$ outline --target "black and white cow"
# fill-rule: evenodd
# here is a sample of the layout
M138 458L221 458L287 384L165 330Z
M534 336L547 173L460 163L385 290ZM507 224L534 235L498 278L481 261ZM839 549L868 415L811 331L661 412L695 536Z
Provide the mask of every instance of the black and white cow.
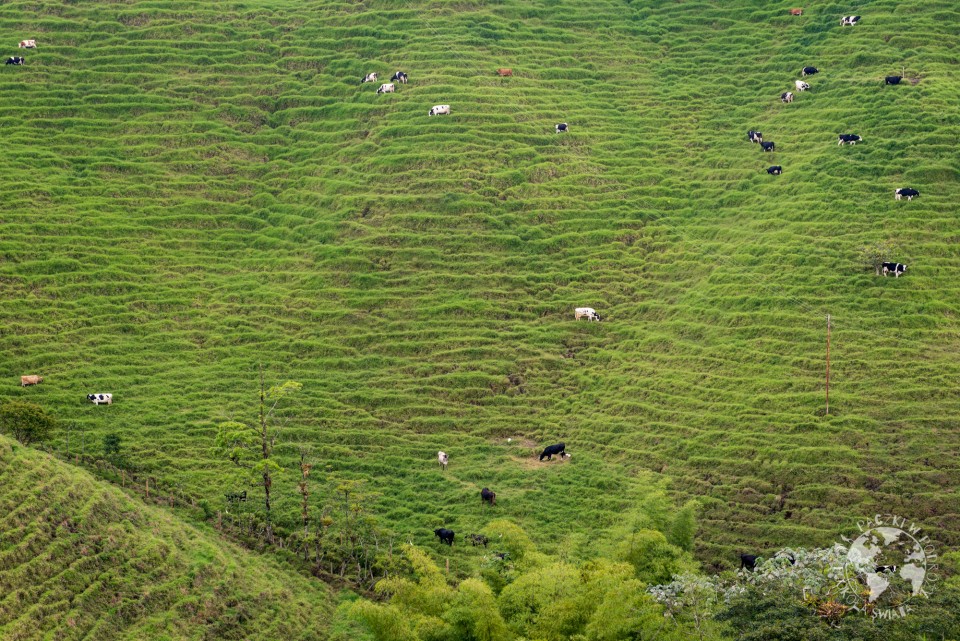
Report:
M402 84L406 84L408 81L408 75L404 72L398 71L390 78L391 82L399 81Z
M435 530L434 531L435 535L439 538L441 543L446 543L452 547L455 535L455 532L452 530L444 528L440 528Z
M378 78L378 73L374 72L365 75L360 83L376 82Z
M739 554L741 562L740 569L745 569L751 571L755 569L759 557L757 555Z
M763 140L761 132L752 130L749 130L747 135L748 141L755 143L762 143Z
M820 71L816 67L808 66L804 66L801 71L801 76L804 77L818 73Z
M97 405L102 404L112 404L112 393L98 393L96 394L89 394L86 396L87 400Z
M428 113L429 116L440 115L450 115L450 105L438 105L431 108Z
M902 81L903 77L901 76L886 76L885 79L885 85L898 85Z
M763 152L775 152L775 143L771 141L772 142L759 142Z
M850 144L852 145L862 141L861 136L853 134L840 134L838 137L838 146L845 144Z
M847 16L841 18L841 26L853 26L857 24L861 18L861 16Z
M593 308L587 307L582 307L580 308L575 308L575 320L580 320L581 318L585 318L589 321L595 321L600 322L601 318L597 312Z
M552 455L559 455L561 459L571 456L565 453L565 443L559 443L554 445L548 446L544 449L539 458L540 462L545 458L552 460Z
M895 200L900 200L904 197L911 201L913 197L917 197L921 194L918 190L911 188L900 188L895 190Z
M771 175L780 175L782 172L782 166L772 166L767 169L767 173Z
M567 132L568 130L568 124L566 123L560 123L555 126L555 133Z
M810 85L802 80L795 80L795 87L798 92L802 92L810 89Z
M784 103L792 103L794 99L794 94L791 92L785 92L781 94L781 101Z
M8 65L24 65L24 57L20 56L14 56L8 58L5 64Z
M480 492L482 502L486 502L490 504L490 506L495 506L496 502L496 493L492 491L485 487Z
M381 84L376 93L378 94L387 93L395 93L395 85L392 83L385 83Z
M881 266L882 272L885 277L889 273L895 274L893 275L898 278L901 274L905 273L907 266L903 264L890 262L884 262Z

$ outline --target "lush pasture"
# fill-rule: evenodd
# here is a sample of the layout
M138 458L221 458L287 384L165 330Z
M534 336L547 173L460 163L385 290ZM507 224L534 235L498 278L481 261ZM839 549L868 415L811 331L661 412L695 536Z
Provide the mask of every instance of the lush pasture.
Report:
M119 432L132 458L167 483L222 506L222 493L252 487L212 450L217 421L254 418L256 362L264 363L271 378L305 384L281 450L290 471L275 483L279 512L292 521L298 513L294 466L297 445L312 445L319 484L361 478L379 516L399 536L430 546L432 527L477 530L488 520L477 495L483 485L498 491L497 515L521 522L544 546L563 547L614 525L652 483L663 482L678 502L695 497L704 504L697 552L708 564L731 565L736 550L827 544L865 515L889 511L919 520L944 544L958 544L960 325L957 293L960 106L954 40L960 13L954 3L915 0L817 4L795 19L784 2L505 1L499 2L59 2L39 0L3 3L0 27L9 56L21 38L38 39L24 66L0 68L3 198L0 214L0 352L7 395L35 400L70 425L70 450L92 449L107 432ZM906 277L878 279L857 260L860 246L893 237ZM822 417L826 313L833 316L831 416ZM409 73L411 83L380 97L360 77L377 70L385 82L397 68ZM537 447L562 440L573 460L543 466L530 458ZM792 105L779 103L805 64L822 70ZM777 143L777 153L763 154L745 138L751 127ZM595 306L605 322L574 323L572 309ZM920 82L884 88L882 77L902 70ZM83 404L87 392L113 392L110 408ZM913 202L894 202L895 187L920 189ZM39 387L17 388L19 374L45 375ZM864 143L838 148L838 133L860 133ZM839 28L840 15L863 14L859 26ZM438 448L452 457L445 475L435 463ZM427 117L434 104L451 104L450 116ZM497 67L513 67L513 78L496 78ZM318 508L332 497L327 489L314 495ZM771 163L785 167L779 178L764 172Z

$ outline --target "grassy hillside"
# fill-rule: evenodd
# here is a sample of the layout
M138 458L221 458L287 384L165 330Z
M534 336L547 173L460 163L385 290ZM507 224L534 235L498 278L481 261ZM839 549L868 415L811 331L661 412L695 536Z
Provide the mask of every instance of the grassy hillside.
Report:
M667 482L677 501L697 496L704 506L698 554L707 562L729 566L736 551L829 543L865 515L891 511L920 521L945 544L960 544L957 500L960 393L956 142L960 133L954 3L924 0L824 2L792 18L785 3L531 0L386 2L61 2L34 0L0 6L0 31L11 55L22 37L39 40L23 67L5 66L0 77L3 195L0 217L0 348L5 394L36 401L71 426L71 452L117 431L134 459L167 483L221 506L223 493L253 487L211 450L217 421L253 417L256 363L263 361L272 379L303 382L299 413L280 446L289 472L275 482L278 510L292 522L298 511L293 467L296 445L313 446L318 484L363 478L383 522L401 536L433 546L431 529L444 525L466 533L488 521L476 493L486 485L498 491L497 515L517 520L547 547L615 525L651 472ZM860 245L895 237L906 277L879 279L857 262ZM822 418L825 314L833 316L831 416ZM537 448L562 440L574 456L567 464L540 465L530 458ZM359 79L374 70L385 80L400 68L411 82L386 96ZM822 70L792 105L778 102L805 64ZM772 155L745 141L751 127L778 144ZM574 306L595 306L603 323L573 322ZM885 88L881 78L904 69L920 82ZM87 392L113 392L110 408L83 404ZM895 187L919 188L919 200L894 202ZM16 388L19 374L45 375L38 387ZM837 147L838 133L860 133L862 145ZM860 26L839 28L840 15L862 14ZM435 465L438 448L452 457L445 475ZM427 117L434 104L451 104L451 116ZM513 78L495 77L497 67L513 67ZM783 176L767 176L769 164L783 165Z
M309 581L208 534L184 525L161 509L147 507L114 488L52 458L0 437L0 551L0 637L7 640L34 639L321 639L331 611L328 591L318 581Z

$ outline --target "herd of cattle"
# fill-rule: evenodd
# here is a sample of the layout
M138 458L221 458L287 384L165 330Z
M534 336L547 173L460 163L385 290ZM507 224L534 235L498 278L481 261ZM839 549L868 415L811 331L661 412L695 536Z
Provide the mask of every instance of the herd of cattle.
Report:
M112 404L112 393L97 393L95 394L86 394L86 400L97 405L104 404ZM21 387L25 387L39 384L43 382L44 378L38 375L23 375L20 377Z

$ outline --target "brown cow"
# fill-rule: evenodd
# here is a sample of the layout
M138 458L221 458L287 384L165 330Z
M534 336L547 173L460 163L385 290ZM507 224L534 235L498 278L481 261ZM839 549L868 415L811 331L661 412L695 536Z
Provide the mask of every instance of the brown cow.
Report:
M512 76L512 69L508 68L501 68L497 69L497 74L501 77L505 77Z
M802 16L803 12L803 8L794 8L790 10L790 14L794 16Z
M21 377L21 386L24 387L28 385L35 385L40 383L44 380L42 376L34 375L25 375Z

